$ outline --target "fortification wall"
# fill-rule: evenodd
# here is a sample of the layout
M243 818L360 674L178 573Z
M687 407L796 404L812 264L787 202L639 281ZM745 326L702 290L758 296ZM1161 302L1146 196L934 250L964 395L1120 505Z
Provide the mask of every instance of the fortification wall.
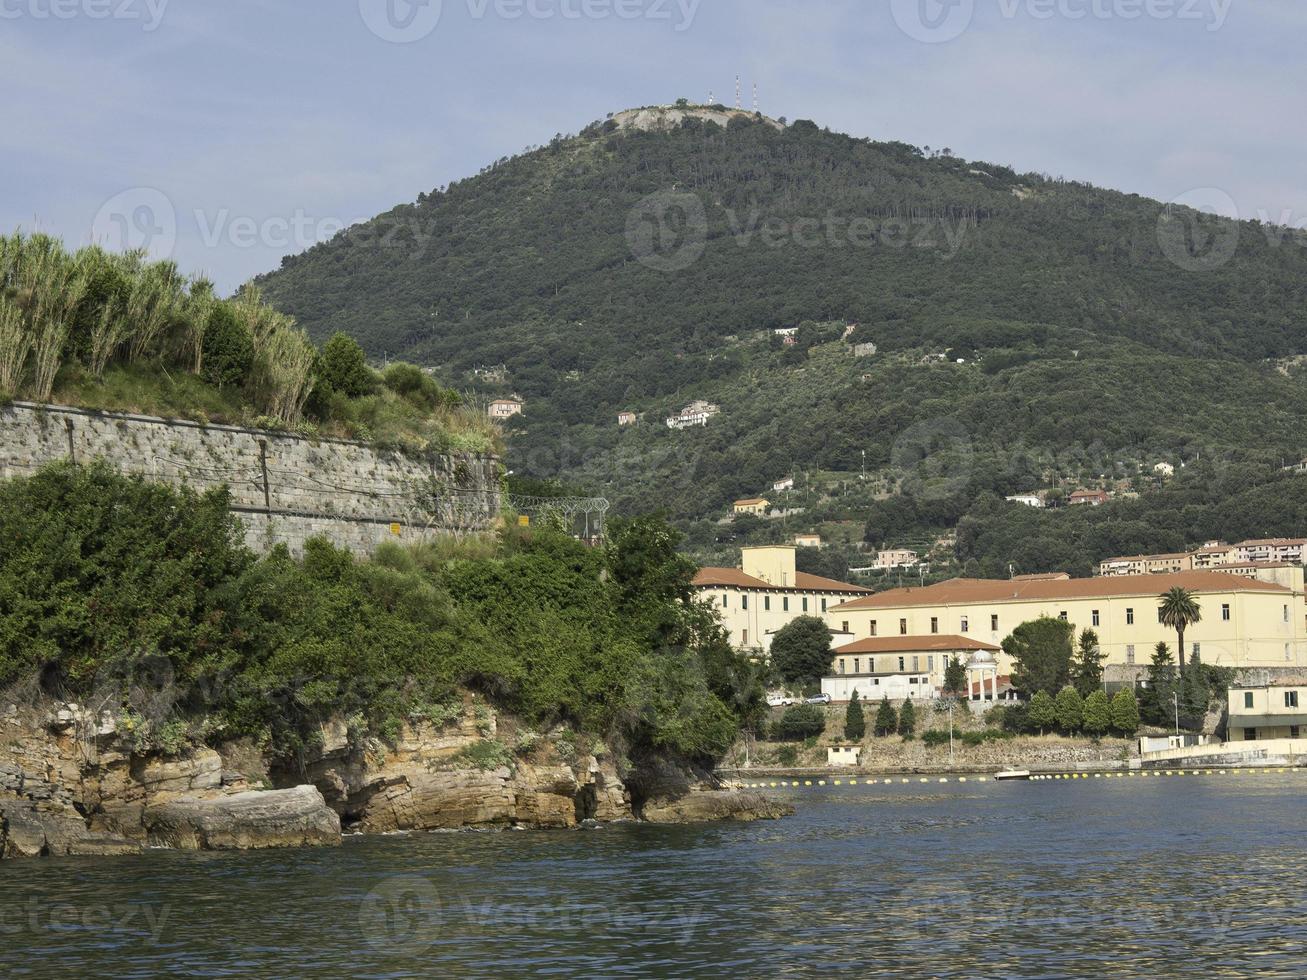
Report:
M239 427L17 402L0 409L0 478L27 475L53 461L103 459L120 470L158 482L204 490L225 485L231 494L232 508L246 526L246 543L259 552L283 542L297 555L308 538L317 534L358 554L368 554L382 539L419 540L437 535L490 529L499 514L498 460L492 456L457 454L408 455L341 440L317 439Z

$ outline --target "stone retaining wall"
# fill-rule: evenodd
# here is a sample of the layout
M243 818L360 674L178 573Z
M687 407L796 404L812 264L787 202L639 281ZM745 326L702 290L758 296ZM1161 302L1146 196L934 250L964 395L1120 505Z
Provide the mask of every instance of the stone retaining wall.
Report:
M84 462L100 458L124 472L175 485L188 485L200 491L225 485L231 494L232 508L247 528L246 543L260 552L282 542L298 554L309 537L319 535L358 554L368 554L380 541L397 537L408 540L489 529L498 517L500 502L497 458L471 454L408 455L341 440L317 439L241 427L15 402L0 409L0 478L27 475L56 460Z

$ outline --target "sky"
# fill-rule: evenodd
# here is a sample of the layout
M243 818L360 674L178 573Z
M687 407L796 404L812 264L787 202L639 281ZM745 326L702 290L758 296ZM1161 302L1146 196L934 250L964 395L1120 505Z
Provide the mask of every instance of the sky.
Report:
M805 118L849 134L952 149L955 154L1254 218L1307 227L1307 127L1302 125L1307 76L1307 4L1297 0L269 0L0 0L0 229L43 230L75 245L138 246L212 278L224 293L346 226L623 108L709 97L732 104L737 73L749 107L756 82L761 110L774 117Z

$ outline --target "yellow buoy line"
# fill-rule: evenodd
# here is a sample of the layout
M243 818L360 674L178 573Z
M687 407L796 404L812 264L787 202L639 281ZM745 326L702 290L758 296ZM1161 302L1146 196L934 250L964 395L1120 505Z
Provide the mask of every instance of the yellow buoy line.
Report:
M995 777L983 775L930 777L924 776L875 777L860 779L782 779L753 782L735 782L730 785L735 789L757 789L802 788L889 785L966 783L995 782ZM1186 776L1220 776L1288 774L1304 771L1299 767L1277 767L1251 768L1148 770L1134 770L1114 772L1072 773L1041 773L1031 775L1029 781L1048 781L1102 779L1152 778Z

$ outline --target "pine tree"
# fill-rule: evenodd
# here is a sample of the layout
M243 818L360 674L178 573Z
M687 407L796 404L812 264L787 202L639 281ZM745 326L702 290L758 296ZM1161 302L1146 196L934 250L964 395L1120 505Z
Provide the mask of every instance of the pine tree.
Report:
M866 726L864 711L857 691L855 688L847 708L844 729L844 736L846 740L860 743L865 734Z
M1093 629L1085 629L1081 634L1076 652L1071 663L1071 676L1072 682L1081 696L1086 698L1103 685L1103 664L1107 656L1101 652L1098 634Z
M893 734L898 729L898 715L885 695L878 709L875 721L875 734L882 737Z
M1111 727L1112 719L1111 705L1105 693L1100 689L1092 692L1084 702L1083 713L1083 726L1085 731L1092 736L1097 737L1107 733Z
M1058 725L1063 734L1069 735L1079 731L1083 723L1084 702L1075 688L1068 685L1061 690L1055 699Z
M1151 724L1170 726L1173 716L1173 704L1172 697L1177 688L1177 679L1174 660L1169 647L1165 642L1158 642L1147 671L1147 684L1140 706L1141 719Z
M1028 721L1030 725L1036 727L1042 736L1047 730L1056 726L1058 719L1057 707L1054 699L1047 691L1039 690L1031 700L1028 712Z
M1140 722L1139 707L1133 692L1128 689L1122 689L1113 699L1111 705L1111 727L1114 732L1124 737L1132 736L1137 732Z
M899 717L899 725L898 730L900 735L909 740L915 736L915 709L913 701L909 699L903 705L900 710Z
M945 670L944 685L946 692L969 698L970 694L966 667L961 658L955 655L949 661Z

